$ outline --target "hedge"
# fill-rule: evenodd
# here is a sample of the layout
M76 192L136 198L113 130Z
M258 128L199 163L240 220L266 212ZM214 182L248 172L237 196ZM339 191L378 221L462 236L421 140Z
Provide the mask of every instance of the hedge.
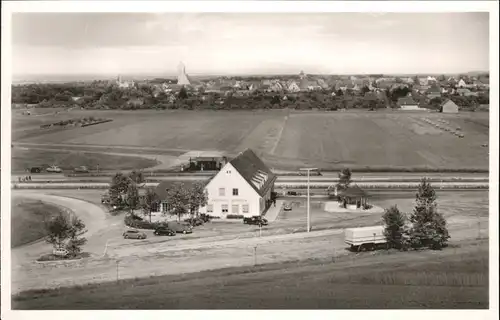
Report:
M236 215L230 214L225 217L228 219L243 219L244 217L244 215Z
M161 223L157 222L150 222L142 219L141 217L133 215L129 215L125 216L124 221L125 225L132 228L143 229L155 229L161 225Z

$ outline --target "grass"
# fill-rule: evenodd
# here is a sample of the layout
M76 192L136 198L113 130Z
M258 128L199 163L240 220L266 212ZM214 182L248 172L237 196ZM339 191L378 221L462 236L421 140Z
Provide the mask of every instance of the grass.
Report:
M455 252L451 249L438 252L423 251L402 253L398 252L361 255L354 260L350 255L335 261L314 259L249 267L230 268L182 275L154 277L48 290L35 290L23 292L13 297L12 309L224 309L336 309L355 308L359 309L444 308L488 308L488 252L484 241L465 251Z
M24 171L27 167L46 165L57 165L64 170L72 170L76 167L83 166L93 169L98 165L101 170L122 170L146 168L157 164L154 160L139 157L127 156L110 155L95 153L60 151L51 151L31 149L27 150L14 148L11 153L12 157L12 171Z
M11 225L11 246L13 248L36 241L46 236L46 232L44 222L63 211L62 209L54 205L35 200L31 200L20 198L13 198L12 202Z
M293 112L289 114L283 110L255 111L143 111L137 112L101 111L69 111L70 116L94 116L112 118L113 122L85 128L69 129L63 132L45 133L17 139L15 141L47 143L61 143L89 145L148 147L195 150L213 149L233 153L252 147L270 166L295 168L306 165L312 165L325 169L335 169L347 166L361 170L403 170L410 168L415 171L426 170L458 170L483 171L488 169L488 149L480 146L488 140L488 113L472 113L452 115L435 114L375 113L358 112L336 113L313 112L307 113ZM465 135L462 139L441 130L436 129L422 121L423 116L432 120L445 119L454 127L460 126Z

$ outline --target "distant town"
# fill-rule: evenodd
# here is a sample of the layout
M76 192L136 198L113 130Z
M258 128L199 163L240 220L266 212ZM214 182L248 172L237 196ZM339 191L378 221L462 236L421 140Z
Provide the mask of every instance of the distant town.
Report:
M389 108L405 110L436 110L446 112L485 110L489 108L489 73L473 73L435 76L429 75L400 76L374 75L310 75L302 70L295 75L281 76L215 76L193 77L188 74L184 64L180 63L177 78L157 78L146 80L123 79L119 74L116 79L44 84L37 83L13 85L12 100L14 108L56 107L94 109L279 109L287 108L303 110L312 109L330 110L363 109L375 110Z

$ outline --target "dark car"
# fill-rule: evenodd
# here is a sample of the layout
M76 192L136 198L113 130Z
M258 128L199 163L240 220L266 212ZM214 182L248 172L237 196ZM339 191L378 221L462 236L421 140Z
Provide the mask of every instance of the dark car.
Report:
M163 226L160 226L154 230L154 235L160 236L162 235L171 236L175 236L176 234L176 232L172 230L167 227Z
M40 173L44 170L43 169L42 167L32 167L28 168L28 171L31 173Z
M187 223L175 222L168 222L167 227L177 233L181 233L185 234L192 233L192 226Z
M268 220L260 216L255 216L251 217L242 219L244 224L254 225L258 225L262 226L264 225L268 225Z

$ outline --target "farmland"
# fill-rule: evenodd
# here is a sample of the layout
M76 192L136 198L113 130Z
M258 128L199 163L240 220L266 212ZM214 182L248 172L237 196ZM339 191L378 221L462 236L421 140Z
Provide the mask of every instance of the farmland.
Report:
M53 151L30 149L23 149L13 148L11 153L12 161L12 171L22 171L31 166L49 165L57 165L63 169L67 170L71 170L76 167L84 165L94 169L98 164L100 169L105 170L123 170L139 168L145 168L154 166L157 163L153 160L140 157L126 156L120 156L96 153L92 153L73 151Z
M104 111L96 112L77 110L56 116L52 115L52 122L66 117L89 116L112 118L113 122L82 128L66 129L52 132L15 130L14 142L60 144L78 147L93 146L117 146L141 148L200 150L217 150L233 154L250 147L273 167L287 169L311 164L326 169L336 169L347 166L357 170L375 168L488 169L488 149L481 145L488 142L488 114L479 112L453 115L434 113L409 113L385 111L373 113L361 112L289 112L284 110L254 111L138 111L134 112L116 111ZM422 121L424 117L432 120L445 119L455 128L459 127L465 137L461 138ZM23 128L23 119L33 122L29 116L14 115L13 127ZM44 116L37 116L37 124L43 122Z
M432 308L439 309L455 308L472 309L488 309L488 252L484 242L465 243L461 247L440 252L400 253L380 253L376 255L361 255L355 258L348 256L340 257L334 261L330 259L314 259L291 262L285 262L249 267L237 267L186 274L179 276L171 275L138 279L125 280L115 283L106 283L56 289L27 291L14 296L12 304L14 309L155 309L245 309L249 308L270 309L368 309Z

